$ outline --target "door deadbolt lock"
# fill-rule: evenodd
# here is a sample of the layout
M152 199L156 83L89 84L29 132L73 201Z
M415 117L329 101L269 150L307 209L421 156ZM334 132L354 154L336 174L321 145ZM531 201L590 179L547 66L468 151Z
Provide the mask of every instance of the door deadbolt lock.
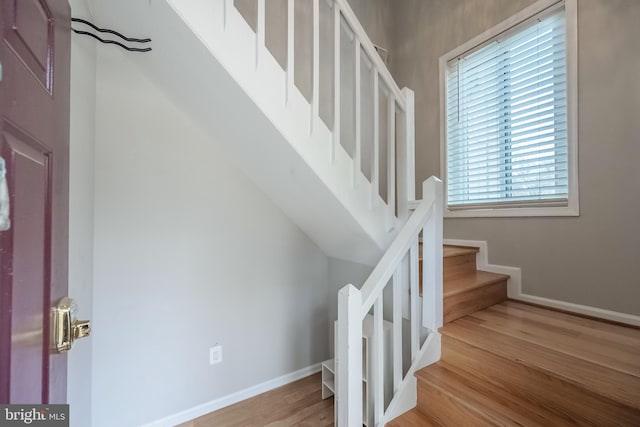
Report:
M91 332L90 320L76 320L77 307L76 303L68 297L63 297L52 310L52 339L53 349L58 352L64 352L70 350L75 340L89 336Z

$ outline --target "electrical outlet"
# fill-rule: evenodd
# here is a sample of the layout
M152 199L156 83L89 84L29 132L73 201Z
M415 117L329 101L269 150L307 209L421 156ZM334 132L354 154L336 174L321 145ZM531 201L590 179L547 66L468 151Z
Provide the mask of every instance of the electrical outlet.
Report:
M213 365L222 362L222 346L219 344L217 344L210 348L210 364Z

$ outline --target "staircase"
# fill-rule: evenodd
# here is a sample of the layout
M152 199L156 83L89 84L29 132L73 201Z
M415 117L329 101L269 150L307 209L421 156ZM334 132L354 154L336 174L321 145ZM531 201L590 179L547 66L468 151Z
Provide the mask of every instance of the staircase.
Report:
M132 34L143 34L153 39L153 52L136 57L149 76L224 152L265 194L329 256L374 266L408 218L408 202L415 198L413 92L399 88L346 0L271 1L261 0L169 0L133 2L126 0L111 0L107 2L93 2L97 22L117 22L121 31Z
M442 324L442 243L443 195L442 182L433 176L423 183L423 201L415 201L414 98L410 88L400 89L346 0L269 1L263 0L163 0L153 1L91 1L94 21L117 24L120 32L152 38L154 51L134 57L152 82L172 100L190 123L209 138L222 155L237 167L328 256L374 266L374 272L360 290L348 284L339 291L336 342L336 404L339 426L362 426L362 321L371 311L373 317L371 394L375 426L405 411L412 397L403 392L411 389L414 371L440 358L440 335L436 332ZM393 397L389 409L384 398L382 325L391 300L393 315ZM423 299L418 294L419 235L424 239ZM410 218L409 205L417 206ZM224 206L231 213L234 206ZM257 212L255 226L260 226Z
M426 426L537 425L542 426L561 425L640 426L640 330L583 318L555 311L506 300L506 276L475 271L475 248L444 247L444 311L445 325L440 331L442 338L441 361L417 371L417 407L386 424L391 427Z

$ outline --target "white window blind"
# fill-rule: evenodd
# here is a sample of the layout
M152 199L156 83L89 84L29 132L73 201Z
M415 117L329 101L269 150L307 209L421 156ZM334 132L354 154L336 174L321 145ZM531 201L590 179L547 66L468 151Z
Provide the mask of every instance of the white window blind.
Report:
M565 12L563 8L546 11L483 45L448 62L446 80L446 151L448 208L452 210L488 206L505 207L541 205L546 206L567 206L569 189L567 129L567 106Z

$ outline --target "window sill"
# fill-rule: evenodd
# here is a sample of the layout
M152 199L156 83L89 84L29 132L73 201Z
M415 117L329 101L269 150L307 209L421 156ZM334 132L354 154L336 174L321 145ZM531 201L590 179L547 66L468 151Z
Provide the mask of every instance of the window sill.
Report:
M499 217L575 217L579 216L579 207L545 207L501 208L474 209L462 210L451 210L445 209L444 218L476 218Z

